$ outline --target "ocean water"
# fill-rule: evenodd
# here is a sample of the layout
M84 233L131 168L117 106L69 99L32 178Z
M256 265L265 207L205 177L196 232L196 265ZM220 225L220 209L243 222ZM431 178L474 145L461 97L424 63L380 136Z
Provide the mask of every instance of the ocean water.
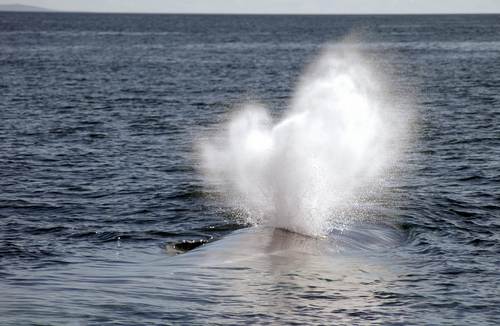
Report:
M129 15L40 13L0 13L0 325L70 325L271 324L496 325L500 323L500 15L424 16L241 16ZM397 172L381 189L384 195L371 200L363 212L365 218L322 237L311 237L248 222L252 220L224 201L224 196L206 185L196 144L222 127L234 111L246 103L263 103L277 120L285 113L303 71L327 45L338 46L347 38L383 73L393 102L412 113Z

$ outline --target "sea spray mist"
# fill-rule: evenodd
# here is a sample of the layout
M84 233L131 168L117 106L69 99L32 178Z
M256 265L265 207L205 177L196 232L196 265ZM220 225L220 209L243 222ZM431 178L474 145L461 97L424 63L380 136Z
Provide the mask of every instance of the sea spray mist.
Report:
M333 228L343 228L354 220L368 217L359 209L366 198L382 191L384 182L393 166L398 162L401 134L405 127L397 108L386 91L383 81L383 73L374 69L374 65L352 44L341 44L326 49L305 71L299 82L287 110L279 121L273 121L266 109L260 105L247 105L233 115L222 129L200 144L201 165L208 184L216 187L230 205L244 212L248 223L269 225L312 236L323 236Z

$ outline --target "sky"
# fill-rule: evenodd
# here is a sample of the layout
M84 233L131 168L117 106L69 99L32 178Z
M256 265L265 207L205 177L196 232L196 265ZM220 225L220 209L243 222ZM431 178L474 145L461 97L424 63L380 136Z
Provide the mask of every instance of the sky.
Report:
M341 14L350 13L354 14L377 13L500 13L500 0L0 0L0 4L20 4L36 6L65 11L116 12L180 13L261 13L265 14L278 13L309 14Z

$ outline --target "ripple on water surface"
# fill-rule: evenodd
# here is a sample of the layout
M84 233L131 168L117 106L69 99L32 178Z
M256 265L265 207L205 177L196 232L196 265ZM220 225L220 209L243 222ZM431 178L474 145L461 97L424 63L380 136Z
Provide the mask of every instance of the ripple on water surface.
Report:
M436 16L262 16L110 15L51 13L0 13L0 93L0 292L0 324L251 324L380 324L499 325L500 188L499 65L498 15ZM361 47L391 79L390 84L397 101L412 98L416 113L415 139L407 151L408 160L395 179L383 186L398 199L376 202L372 222L333 232L327 239L314 239L267 228L245 228L241 212L229 210L216 199L218 195L206 190L196 167L197 157L193 157L193 141L216 129L240 103L258 99L269 109L271 118L283 116L300 72L325 42L340 40L363 25Z

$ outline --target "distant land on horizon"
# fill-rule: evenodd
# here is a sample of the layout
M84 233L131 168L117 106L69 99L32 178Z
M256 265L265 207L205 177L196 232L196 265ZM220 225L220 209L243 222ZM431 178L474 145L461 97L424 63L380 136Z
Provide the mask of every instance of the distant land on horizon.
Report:
M131 12L125 11L121 12L117 11L90 11L68 10L59 10L36 6L13 3L14 4L0 4L0 12L48 12L71 13L92 13L115 14L177 14L184 15L182 14L218 15L220 14L225 15L362 15L360 16L367 15L450 15L477 14L481 15L483 14L496 15L500 14L500 12L496 13L438 13L440 12L432 13L257 13L242 13L234 12L236 13L199 12Z
M4 5L0 4L0 11L4 11L23 12L43 12L56 11L51 9L40 7L27 5L17 4L6 4Z

